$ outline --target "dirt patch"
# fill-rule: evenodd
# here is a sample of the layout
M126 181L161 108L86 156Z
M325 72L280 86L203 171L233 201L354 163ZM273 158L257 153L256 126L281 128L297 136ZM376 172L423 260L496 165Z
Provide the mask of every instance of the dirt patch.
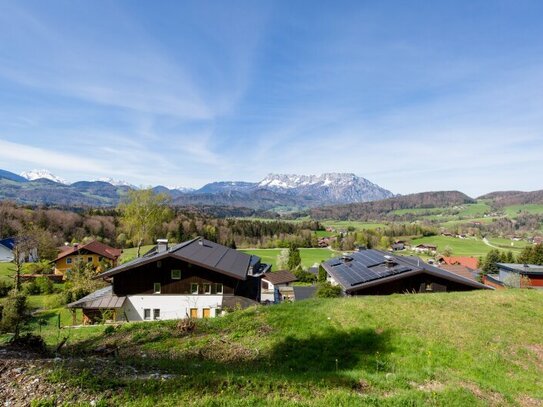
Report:
M445 386L444 384L438 381L429 381L422 383L424 384L414 383L410 383L412 387L416 388L419 390L426 392L439 392L444 390Z
M472 392L476 397L485 401L488 405L493 406L499 406L507 404L505 400L501 394L496 392L488 391L481 389L477 384L470 382L466 382L461 384L462 387Z
M536 399L526 395L523 395L517 398L517 400L518 404L523 407L539 407L543 406L543 400L539 399Z
M538 344L534 344L526 347L526 348L536 356L538 368L543 369L543 345Z

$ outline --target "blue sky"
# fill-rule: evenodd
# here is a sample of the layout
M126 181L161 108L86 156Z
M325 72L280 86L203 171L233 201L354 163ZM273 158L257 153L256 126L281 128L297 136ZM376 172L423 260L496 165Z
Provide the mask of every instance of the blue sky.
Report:
M0 168L16 172L43 167L70 181L108 176L141 185L161 184L197 187L214 180L259 180L269 173L319 174L323 172L354 172L397 193L458 189L474 196L496 189L543 189L543 1L472 1L428 2L378 1L332 2L298 1L268 2L26 1L0 2Z

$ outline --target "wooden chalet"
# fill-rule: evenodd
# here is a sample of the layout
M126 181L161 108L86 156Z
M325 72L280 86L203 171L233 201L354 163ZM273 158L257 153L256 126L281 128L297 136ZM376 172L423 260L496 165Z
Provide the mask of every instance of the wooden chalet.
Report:
M169 247L167 240L159 240L158 245L141 257L105 272L97 276L111 282L111 291L98 293L101 297L94 296L68 305L69 309L80 308L91 319L92 315L106 310L115 311L115 320L138 321L149 320L214 317L226 308L244 307L260 303L260 292L261 276L270 270L270 265L262 264L259 257L241 252L201 238L192 240Z

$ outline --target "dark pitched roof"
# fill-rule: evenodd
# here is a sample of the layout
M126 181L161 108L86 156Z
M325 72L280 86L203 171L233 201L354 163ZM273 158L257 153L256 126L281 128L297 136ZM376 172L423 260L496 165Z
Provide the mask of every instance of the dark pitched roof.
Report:
M69 308L75 308L98 309L105 309L120 308L124 303L126 297L119 297L115 295L112 291L112 286L108 286L98 290L84 297L77 301L71 303L66 306Z
M146 264L170 257L209 269L241 280L245 280L249 274L257 275L268 271L270 266L264 264L260 264L260 257L247 254L225 246L201 238L197 238L176 245L163 252L158 252L158 246L154 248L141 257L114 268L97 276L97 278L104 278L113 276L119 273L139 267Z
M265 273L261 278L275 285L277 284L281 284L293 282L297 280L296 276L288 270L280 270L278 271Z
M497 263L498 268L522 274L543 274L543 265L528 264L506 263Z
M415 257L394 256L387 253L376 250L364 250L342 257L329 260L323 263L323 266L330 275L348 292L394 280L404 278L408 276L422 273L426 273L459 283L465 284L475 288L489 288L481 283L465 278L430 265Z
M4 246L10 250L14 250L13 249L15 245L15 239L13 238L5 238L0 240L0 245Z
M315 295L317 288L316 286L293 286L294 293L294 297L295 301L305 300L306 299L313 298Z
M61 251L55 260L59 260L67 256L81 252L89 252L94 253L107 258L111 260L115 260L122 254L122 250L111 247L98 241L94 240L84 245L73 246L68 249L61 249Z

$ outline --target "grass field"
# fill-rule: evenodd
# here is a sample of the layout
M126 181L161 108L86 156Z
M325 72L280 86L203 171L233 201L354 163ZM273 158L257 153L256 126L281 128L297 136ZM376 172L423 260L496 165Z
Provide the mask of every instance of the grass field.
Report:
M519 241L514 241L510 239L500 238L496 238L492 237L494 238L488 238L488 241L492 244L506 250L510 249L511 250L521 249L529 245L530 244L526 241L521 240Z
M324 248L299 248L302 262L302 266L305 268L311 267L315 264L339 255L340 253ZM247 250L240 250L246 253L253 254L261 257L263 263L272 264L272 270L277 270L276 261L277 261L277 257L280 253L282 249L251 249Z
M68 358L43 372L44 379L63 384L66 391L88 392L104 405L153 406L198 405L217 406L290 405L325 406L473 406L506 405L534 406L543 404L543 332L535 321L543 320L543 295L534 289L419 295L401 295L302 301L239 311L221 318L197 321L193 333L180 331L175 321L126 324L107 334L102 327L74 330L66 348L67 353L113 344L119 347L119 359L111 359L107 368L91 371L94 358ZM133 365L139 372L158 371L169 373L168 378L130 376L122 373L126 365Z
M326 227L331 227L337 229L346 229L351 226L357 230L372 229L382 228L386 228L387 225L383 223L378 223L355 221L343 221L326 220L319 222Z
M13 264L9 262L8 263L0 262L0 280L6 281L10 281L12 280L11 276L15 273L10 269L13 268Z
M511 218L515 218L516 217L523 212L534 214L543 214L543 204L524 204L520 205L515 205L504 207L504 211L507 216Z
M451 248L453 256L472 256L477 257L486 255L493 248L486 245L482 240L475 238L462 239L444 236L432 236L412 240L412 245L417 245L423 243L436 245L439 251L443 251L447 246Z

